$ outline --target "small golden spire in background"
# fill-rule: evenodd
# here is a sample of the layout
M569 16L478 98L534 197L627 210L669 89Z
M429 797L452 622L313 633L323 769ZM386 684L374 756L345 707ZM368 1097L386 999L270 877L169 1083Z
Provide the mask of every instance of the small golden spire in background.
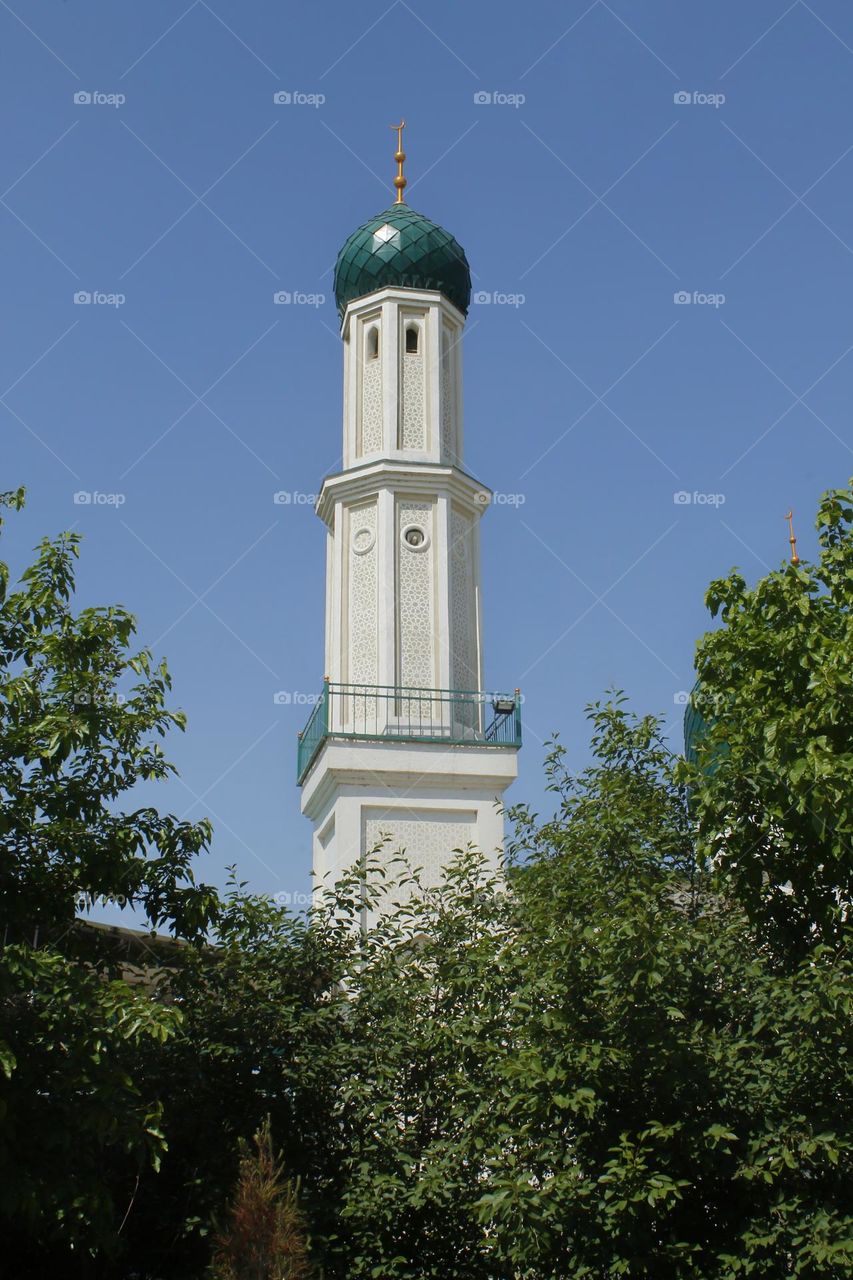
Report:
M793 520L793 512L791 509L787 514L785 518L788 522L789 526L789 541L791 548L791 553L790 560L794 567L800 563L800 559L797 553L797 540L794 533Z
M403 173L403 166L406 156L402 146L402 133L407 124L402 118L400 124L389 126L397 132L397 148L394 158L398 166L398 171L393 183L397 191L395 203L400 204L404 203L403 191L407 184L407 180Z

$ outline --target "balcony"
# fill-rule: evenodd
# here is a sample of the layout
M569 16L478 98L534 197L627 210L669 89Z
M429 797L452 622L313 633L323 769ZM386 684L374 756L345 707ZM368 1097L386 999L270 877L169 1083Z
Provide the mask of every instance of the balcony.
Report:
M518 690L509 695L478 692L404 687L339 684L326 680L306 726L299 736L297 759L297 782L300 786L327 738L412 743L440 743L448 746L514 749L521 747L521 699Z

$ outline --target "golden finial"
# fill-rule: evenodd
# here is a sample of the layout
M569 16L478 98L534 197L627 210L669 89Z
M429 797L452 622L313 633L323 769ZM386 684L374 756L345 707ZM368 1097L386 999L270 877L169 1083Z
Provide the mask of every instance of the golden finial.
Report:
M797 551L797 540L794 533L793 520L793 511L790 509L785 518L789 525L789 541L791 548L791 554L790 558L791 562L794 566L798 565L800 561Z
M394 179L394 185L397 191L395 203L400 204L404 203L403 191L407 184L407 180L403 174L403 164L407 156L402 147L402 133L407 124L402 118L400 124L389 126L397 132L397 148L394 158L397 163L398 171Z

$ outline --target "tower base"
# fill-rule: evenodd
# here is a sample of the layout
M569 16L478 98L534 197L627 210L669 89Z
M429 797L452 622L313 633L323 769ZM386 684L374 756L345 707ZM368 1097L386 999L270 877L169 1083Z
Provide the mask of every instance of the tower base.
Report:
M380 846L378 857L390 882L401 873L391 861L402 852L411 867L419 869L422 885L435 888L454 849L474 846L497 870L504 841L503 793L518 775L516 750L495 747L347 740L328 738L302 784L302 811L313 823L313 869L315 902ZM400 885L388 894L389 905L406 900L412 893L411 885Z

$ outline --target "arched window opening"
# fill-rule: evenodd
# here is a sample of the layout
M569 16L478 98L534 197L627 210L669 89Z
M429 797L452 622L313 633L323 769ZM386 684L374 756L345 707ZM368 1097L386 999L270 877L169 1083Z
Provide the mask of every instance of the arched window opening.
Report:
M377 326L373 326L368 330L367 337L367 359L378 359L379 351L379 334Z
M405 350L406 354L418 354L419 350L419 329L417 325L412 324L406 326L405 335Z

